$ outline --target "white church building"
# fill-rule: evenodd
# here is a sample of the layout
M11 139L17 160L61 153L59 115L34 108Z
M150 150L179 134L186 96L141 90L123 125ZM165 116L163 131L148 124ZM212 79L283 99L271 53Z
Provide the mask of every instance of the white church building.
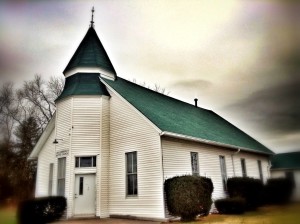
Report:
M235 176L246 176L259 178L265 181L269 176L269 159L273 152L233 125L212 111L198 107L159 93L121 78L116 72L92 24L63 72L66 79L63 91L56 101L56 112L34 148L29 159L37 159L36 197L59 195L67 197L67 218L82 217L132 217L157 220L166 219L168 216L164 198L164 180L177 175L191 174L205 176L212 179L214 186L213 199L224 198L227 178Z

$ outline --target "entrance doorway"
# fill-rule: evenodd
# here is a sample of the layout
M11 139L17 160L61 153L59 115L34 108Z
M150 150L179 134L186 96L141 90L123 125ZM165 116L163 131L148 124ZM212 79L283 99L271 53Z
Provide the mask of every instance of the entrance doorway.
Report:
M74 211L74 215L77 216L94 216L95 214L95 175L93 174L83 174L81 175L76 175L75 178L75 184Z

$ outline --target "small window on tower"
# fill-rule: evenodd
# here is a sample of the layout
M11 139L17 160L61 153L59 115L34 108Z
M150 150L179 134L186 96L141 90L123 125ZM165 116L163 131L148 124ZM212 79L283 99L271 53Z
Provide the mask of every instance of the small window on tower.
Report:
M75 157L75 167L78 168L92 167L96 167L96 156L89 156L87 157Z

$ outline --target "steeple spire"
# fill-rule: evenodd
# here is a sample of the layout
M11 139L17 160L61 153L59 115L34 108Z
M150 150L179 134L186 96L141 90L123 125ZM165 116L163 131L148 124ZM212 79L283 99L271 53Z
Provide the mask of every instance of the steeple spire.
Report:
M93 22L94 13L95 9L94 11L94 5L91 11L92 13L92 14L90 27L94 27L94 20Z

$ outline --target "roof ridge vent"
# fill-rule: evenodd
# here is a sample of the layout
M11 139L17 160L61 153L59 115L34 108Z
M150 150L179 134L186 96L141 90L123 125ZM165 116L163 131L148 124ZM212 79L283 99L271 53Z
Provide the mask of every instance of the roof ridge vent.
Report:
M198 99L196 98L194 99L195 103L195 107L198 107L198 103L197 105Z

